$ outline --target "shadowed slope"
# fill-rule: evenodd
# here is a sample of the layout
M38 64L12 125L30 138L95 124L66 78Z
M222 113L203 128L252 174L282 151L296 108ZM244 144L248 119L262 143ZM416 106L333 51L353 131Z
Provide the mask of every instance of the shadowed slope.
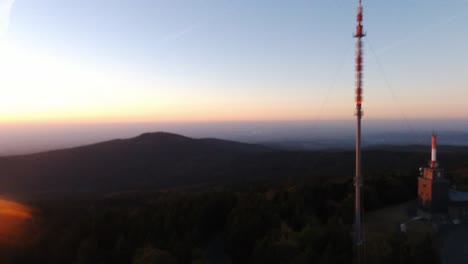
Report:
M221 168L227 167L230 161L241 154L266 151L265 147L214 139L194 139L173 134L159 132L157 133L146 133L132 139L121 139L75 148L21 156L5 157L0 158L0 191L7 192L68 192L109 191L168 187L192 184L208 183L220 179Z
M0 158L0 193L15 194L34 194L41 193L74 194L84 192L96 192L100 193L135 190L154 190L165 188L212 185L231 183L239 184L255 181L271 182L277 180L281 181L306 180L324 177L334 177L351 179L354 168L354 151L283 151L270 149L262 146L215 139L195 139L167 133L147 133L131 139L119 139L81 147L20 156L4 157ZM418 167L426 163L430 155L419 146L407 147L396 146L379 149L371 149L363 151L364 177L377 178L383 173L390 175L408 175L412 181L407 183L412 186L418 173ZM441 163L451 176L464 175L468 153L468 149L440 146Z

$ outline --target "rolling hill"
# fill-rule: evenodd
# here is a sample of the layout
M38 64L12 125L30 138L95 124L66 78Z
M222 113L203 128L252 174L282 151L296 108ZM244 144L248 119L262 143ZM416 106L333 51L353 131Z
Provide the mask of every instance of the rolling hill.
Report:
M240 155L263 152L268 149L261 146L214 139L195 139L173 134L159 132L157 133L146 133L134 138L113 140L101 143L74 148L27 155L0 158L0 192L16 193L115 191L122 190L160 188L203 183L218 182L225 179L222 174L231 161Z
M154 190L168 188L201 186L231 183L243 183L253 181L269 181L276 180L285 181L311 179L322 177L331 177L352 179L354 170L354 151L341 150L329 151L276 150L263 146L216 139L195 139L173 134L158 132L143 134L135 138L114 140L80 147L19 156L0 157L0 194L20 194L61 193L65 194L82 193L100 193L139 190ZM415 183L419 166L424 165L429 157L428 148L419 146L383 146L363 150L364 177L376 177L387 174L397 174L414 175ZM468 147L441 147L439 153L442 165L452 176L467 171Z

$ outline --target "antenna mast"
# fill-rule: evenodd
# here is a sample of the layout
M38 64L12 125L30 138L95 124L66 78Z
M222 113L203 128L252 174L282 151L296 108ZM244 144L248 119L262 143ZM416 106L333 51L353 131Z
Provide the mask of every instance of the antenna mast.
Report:
M357 40L356 47L356 111L356 149L355 180L355 241L358 263L360 262L361 256L362 239L361 220L361 190L362 186L361 163L361 120L363 115L362 106L362 73L363 69L362 64L363 63L362 56L362 39L365 35L362 24L363 16L363 10L361 0L358 0L356 32L354 36Z

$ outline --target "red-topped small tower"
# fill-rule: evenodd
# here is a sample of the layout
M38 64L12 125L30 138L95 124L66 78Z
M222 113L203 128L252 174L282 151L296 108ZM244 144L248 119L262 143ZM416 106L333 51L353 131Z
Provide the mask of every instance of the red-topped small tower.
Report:
M431 213L447 213L448 203L449 182L444 176L444 170L439 165L437 161L437 137L434 133L432 136L431 159L427 167L420 168L420 175L418 178L418 198L419 204L422 208Z
M436 157L437 151L437 136L434 134L433 133L431 143L432 141L431 156L430 167L433 168L437 167L438 166L437 161L437 155Z

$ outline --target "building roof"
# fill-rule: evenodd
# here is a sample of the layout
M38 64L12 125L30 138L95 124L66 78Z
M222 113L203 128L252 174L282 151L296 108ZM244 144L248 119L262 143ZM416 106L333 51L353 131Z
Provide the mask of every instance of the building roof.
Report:
M449 190L449 200L453 202L468 202L468 192L464 192L453 190Z

